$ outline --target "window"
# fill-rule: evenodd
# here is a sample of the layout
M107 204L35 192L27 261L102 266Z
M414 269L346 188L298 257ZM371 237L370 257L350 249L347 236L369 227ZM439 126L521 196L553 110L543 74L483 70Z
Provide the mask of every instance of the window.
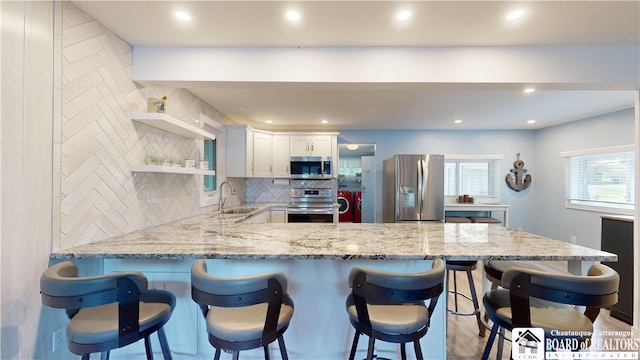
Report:
M487 202L499 202L499 163L503 155L445 155L445 197L449 200L454 201L460 195L469 195L478 201Z
M560 153L565 158L566 170L566 207L594 211L602 211L632 215L635 204L635 149L631 146L624 146L567 152Z
M218 201L217 190L217 173L213 175L202 175L198 181L200 205L202 207L213 205ZM200 144L200 154L202 154L202 160L208 160L209 170L217 171L218 156L217 140L205 139ZM200 114L200 119L203 123L203 129L207 132L214 134L218 137L222 134L223 127L215 121L203 114Z
M203 152L204 156L204 160L208 161L209 165L209 170L216 170L216 140L206 139L204 141L204 148ZM216 175L205 175L203 180L204 186L203 190L205 193L215 191L216 189Z

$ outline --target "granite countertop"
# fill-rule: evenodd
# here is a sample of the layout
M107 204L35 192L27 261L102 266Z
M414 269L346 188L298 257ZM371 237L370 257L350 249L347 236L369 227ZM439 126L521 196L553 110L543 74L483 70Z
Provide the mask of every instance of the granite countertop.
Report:
M362 224L356 223L322 224L302 223L280 224L249 224L242 221L268 209L275 204L246 205L258 208L255 212L244 214L227 214L211 213L67 249L55 251L50 255L52 259L98 258L145 259L192 259L197 258L246 259L365 259L414 260L441 258L452 260L480 260L493 259L516 260L568 260L617 261L617 255L504 227L497 224L464 224L420 222Z

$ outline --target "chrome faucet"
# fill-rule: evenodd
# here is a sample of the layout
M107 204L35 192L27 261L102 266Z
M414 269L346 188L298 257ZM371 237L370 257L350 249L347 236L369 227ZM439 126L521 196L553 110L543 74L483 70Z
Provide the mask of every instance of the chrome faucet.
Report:
M233 184L228 181L225 181L221 183L219 190L219 199L218 208L219 212L222 212L224 205L226 201L226 197L223 197L223 189L225 184L229 186L231 191L231 195L235 195L236 191L233 185Z

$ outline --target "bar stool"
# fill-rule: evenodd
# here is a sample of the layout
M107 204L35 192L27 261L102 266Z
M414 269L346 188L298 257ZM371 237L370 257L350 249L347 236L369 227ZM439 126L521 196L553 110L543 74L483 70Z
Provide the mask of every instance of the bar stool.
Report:
M169 320L176 305L175 297L170 291L147 288L147 278L139 272L122 272L96 276L78 277L78 269L74 263L67 261L50 266L41 276L40 283L42 303L49 307L65 309L70 320L67 326L68 347L71 352L82 356L83 360L88 360L91 353L102 352L102 359L108 359L110 350L123 347L144 338L147 359L153 359L150 339L150 335L157 332L164 359L168 360L172 359L163 326Z
M481 319L481 313L478 299L473 279L472 271L477 268L477 261L465 261L451 260L446 262L446 267L448 278L450 272L453 271L453 282L454 290L448 290L448 293L454 294L454 309L448 308L447 311L453 315L466 316L474 316L476 317L479 329L479 336L485 337L486 327ZM458 291L457 286L457 280L456 273L459 272L466 272L470 290L470 294L466 294ZM458 308L458 296L461 296L466 299L472 301L474 308L474 310L470 312L461 312Z
M488 223L486 224L496 223L498 224L502 222L498 219L497 219L490 217L483 217L473 216L468 218L474 223Z
M576 348L563 350L578 350L588 347L594 328L593 324L602 308L616 303L618 299L619 276L613 269L601 264L595 264L589 270L587 276L563 275L516 267L507 269L503 274L501 288L489 291L484 297L483 301L491 319L494 323L482 357L483 360L488 359L496 334L500 334L497 354L497 358L502 359L502 344L504 340L504 329L511 331L515 328L539 328L543 330L545 339L561 338L560 344L575 344Z
M453 216L445 216L445 223L470 223L472 222L469 218L465 217Z
M452 315L470 316L475 315L477 319L479 328L479 336L484 337L486 329L480 318L480 312L479 303L473 280L472 273L477 267L477 261L447 261L446 266L448 277L451 270L453 273L453 282L454 290L447 292L454 294L454 309L447 309ZM463 271L467 274L467 278L469 283L470 291L469 295L458 292L457 285L457 280L456 273L459 271ZM471 312L460 312L458 309L458 295L472 301L475 310ZM471 219L465 217L448 216L444 218L446 223L472 223Z
M401 359L406 359L405 343L413 342L417 359L423 359L420 340L428 331L430 320L444 286L444 262L440 259L434 259L430 270L417 273L399 273L359 267L354 267L349 274L349 286L353 289L346 302L346 309L351 323L355 329L354 337L349 359L354 360L360 334L369 336L367 360L373 359L373 352L376 339L388 342L401 344ZM425 300L429 300L429 305L425 304Z
M199 306L206 320L209 342L215 349L215 360L220 359L221 350L230 351L233 355L233 359L237 360L239 356L239 351L263 347L265 359L269 359L268 345L278 339L281 356L284 360L288 359L283 336L289 325L293 315L294 309L293 303L287 292L287 278L283 273L278 272L238 277L221 277L208 274L206 263L202 260L197 260L192 266L191 272L192 298Z

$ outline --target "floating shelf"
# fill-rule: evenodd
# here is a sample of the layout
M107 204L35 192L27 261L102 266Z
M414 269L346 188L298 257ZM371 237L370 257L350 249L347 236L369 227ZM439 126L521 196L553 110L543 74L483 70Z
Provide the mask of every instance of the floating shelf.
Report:
M204 170L193 168L187 168L175 166L151 165L131 165L131 172L140 172L163 173L183 174L192 175L215 175L215 170Z
M145 124L151 126L173 133L189 138L198 139L210 139L215 140L215 135L205 131L195 126L189 124L163 113L131 113L131 119Z

